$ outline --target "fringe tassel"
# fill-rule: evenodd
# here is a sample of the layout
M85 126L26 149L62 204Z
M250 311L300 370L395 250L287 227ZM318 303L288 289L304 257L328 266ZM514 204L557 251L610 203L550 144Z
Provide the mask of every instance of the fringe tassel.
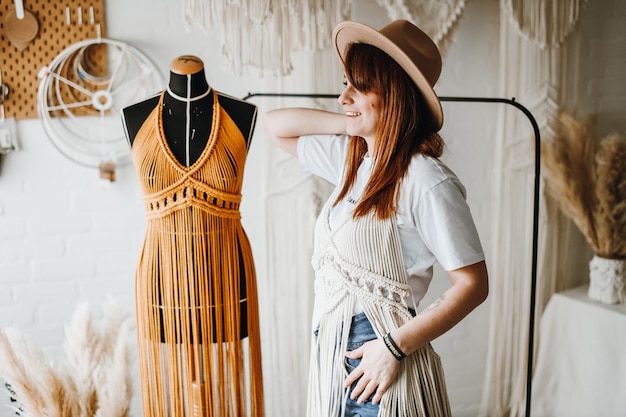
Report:
M196 23L203 32L207 33L217 25L221 27L223 69L238 75L245 75L251 70L260 71L261 76L267 73L273 76L285 76L290 74L293 69L291 57L294 51L319 51L331 44L332 29L340 22L350 18L352 10L352 0L293 0L286 2L279 0L184 0L183 7L184 22L188 27ZM465 7L465 0L432 0L428 2L407 2L400 0L377 0L378 4L386 9L389 19L405 18L414 22L433 38L443 52L450 41L455 26Z
M239 205L246 151L245 141L236 125L221 108L215 91L211 137L200 159L187 170L172 162L174 158L162 135L161 102L139 132L133 147L133 155L143 190L148 222L144 244L136 275L137 328L139 337L141 383L144 413L153 417L165 416L174 417L191 416L218 417L262 416L264 412L256 278L251 249L240 221ZM243 313L248 326L243 326Z
M451 415L443 369L440 359L431 346L427 345L402 360L400 372L396 380L380 403L380 417L413 417L417 416L446 417ZM406 310L390 311L386 309L374 308L370 305L365 308L365 312L379 338L391 330L399 327L411 318Z
M386 10L389 19L393 20L402 18L413 22L431 37L438 46L443 57L452 39L455 27L465 7L465 0L423 0L418 2L414 1L392 0L377 0L377 3Z
M351 218L331 232L327 222L330 202L334 201L338 187L324 207L319 217L316 227L315 251L312 262L316 273L316 298L313 319L314 328L319 322L319 334L312 346L310 388L308 417L338 416L347 398L341 384L347 374L344 365L344 359L351 320L355 304L358 299L378 338L410 320L411 315L405 302L410 293L401 256L401 247L396 225L393 219L379 220L371 213L356 220ZM379 417L447 417L451 415L442 367L439 358L428 344L403 360L399 374L380 403Z
M237 75L244 75L255 69L263 75L267 73L274 76L284 76L290 74L293 69L291 54L297 51L314 51L322 49L330 44L332 31L339 22L349 18L351 10L351 0L293 0L286 2L278 0L184 0L183 7L184 20L187 25L197 24L205 33L220 24L222 43L222 68Z
M342 405L346 399L342 383L347 375L344 361L350 326L345 326L344 323L350 323L354 307L355 297L347 294L345 300L329 313L324 315L319 325L319 335L313 341L309 385L309 398L308 417L339 416Z
M504 0L504 10L513 25L519 32L523 36L529 40L535 42L542 50L551 47L557 47L563 43L578 21L582 4L587 0L535 0L531 1L519 0Z

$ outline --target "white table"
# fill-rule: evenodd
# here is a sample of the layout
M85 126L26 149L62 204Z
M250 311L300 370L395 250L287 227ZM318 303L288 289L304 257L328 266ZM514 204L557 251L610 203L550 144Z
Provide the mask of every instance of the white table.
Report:
M532 389L531 409L533 417L626 417L626 304L606 305L590 300L587 295L587 285L573 289L553 294L540 320L539 343Z

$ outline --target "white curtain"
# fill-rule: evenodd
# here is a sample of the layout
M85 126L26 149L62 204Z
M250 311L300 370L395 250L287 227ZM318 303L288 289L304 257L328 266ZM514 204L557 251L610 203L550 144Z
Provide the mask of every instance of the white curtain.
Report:
M496 204L497 208L493 258L491 300L491 323L486 379L481 407L481 416L523 416L526 411L527 352L529 337L533 196L534 184L534 151L533 132L527 119L514 109L502 108L499 114L498 124ZM577 73L566 70L577 48L577 42L564 42L576 26L581 10L582 0L501 0L500 63L501 78L500 95L504 97L514 97L531 111L539 124L542 140L549 140L558 111L567 102L567 87L576 82ZM538 275L535 337L536 347L539 318L550 295L568 284L569 275L564 258L564 250L572 233L572 225L562 219L555 206L541 197L538 249Z

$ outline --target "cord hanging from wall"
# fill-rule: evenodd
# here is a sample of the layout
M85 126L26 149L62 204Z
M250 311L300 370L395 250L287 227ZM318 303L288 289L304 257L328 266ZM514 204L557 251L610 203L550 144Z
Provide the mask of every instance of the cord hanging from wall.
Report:
M104 0L65 0L61 3L44 0L17 0L0 4L0 48L3 52L0 61L0 68L4 71L6 88L11 94L3 94L3 103L7 116L15 120L40 117L46 134L54 145L65 157L83 166L99 169L101 178L114 182L116 168L130 162L130 154L119 119L119 109L161 89L163 82L157 69L143 53L123 43L104 38Z
M158 91L164 83L158 69L145 54L123 42L101 38L94 38L72 44L55 57L50 64L42 68L39 75L41 79L37 95L38 111L45 131L55 147L65 156L74 162L86 167L99 169L101 178L113 182L115 178L115 168L130 163L130 154L127 142L119 122L121 109ZM107 65L103 66L98 64L102 55L106 55Z
M38 73L51 57L73 42L93 36L97 24L102 31L104 24L104 0L92 0L86 5L83 0L64 0L62 9L61 2L52 2L44 0L15 0L0 2L0 49L2 53L0 60L0 69L3 75L3 80L1 84L2 93L0 121L0 154L6 154L17 150L16 121L37 118L36 98L39 84ZM71 9L72 22L78 22L89 9L90 17L85 24L71 24L66 18L65 8ZM107 59L104 55L100 59Z

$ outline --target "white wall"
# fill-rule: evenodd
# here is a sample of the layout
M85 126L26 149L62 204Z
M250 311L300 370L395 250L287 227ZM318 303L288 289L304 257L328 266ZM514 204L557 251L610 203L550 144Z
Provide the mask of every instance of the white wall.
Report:
M133 167L118 169L116 183L106 184L99 180L97 172L85 169L67 160L51 144L37 119L18 122L19 151L3 157L0 173L0 327L17 326L55 358L62 356L63 326L70 318L78 301L87 300L97 309L108 293L118 299L130 315L134 315L134 269L143 236L144 220L140 194ZM203 35L198 29L184 30L181 1L106 0L107 37L127 42L150 56L166 76L170 61L180 54L196 54L204 60L209 81L216 89L242 98L249 92L263 92L267 81L251 77L236 78L220 69L218 34ZM446 124L442 132L448 143L448 153L445 158L466 185L470 204L488 257L491 249L491 186L493 177L491 159L494 141L496 106L484 104L444 104ZM468 3L454 42L446 58L438 89L439 95L495 96L498 84L499 0L473 0ZM458 417L476 415L482 387L489 322L487 302L451 332L433 343L444 359L453 409ZM247 165L244 186L243 221L257 255L264 252L262 240L263 219L254 208L262 206L261 191L255 182L256 173L263 171L264 135L259 123ZM607 71L585 92L594 97L615 92L603 79L620 80L623 99L623 73L615 65L624 66L622 26L611 25L622 33L621 40L602 45L609 53L590 50L593 59L597 53L603 62L610 61L613 52L621 51L621 62L598 69L588 64L583 67L589 76ZM354 19L379 27L388 20L374 0L355 2ZM594 5L584 23L591 33L609 10ZM439 271L429 297L435 298L448 284ZM0 386L0 417L9 417L6 395ZM622 24L626 14L619 0L611 0L611 4ZM141 416L136 382L133 416ZM263 279L264 259L258 259L260 287ZM136 368L135 338L130 341ZM609 117L624 119L612 109ZM593 111L605 105L598 101Z

